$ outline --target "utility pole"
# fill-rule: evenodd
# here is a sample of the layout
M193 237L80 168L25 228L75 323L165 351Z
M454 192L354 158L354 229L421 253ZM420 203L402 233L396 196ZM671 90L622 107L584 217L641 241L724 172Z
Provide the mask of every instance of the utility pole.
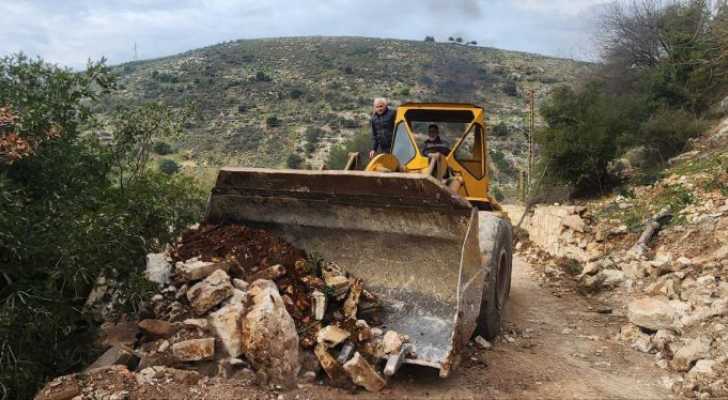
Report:
M134 56L133 61L138 61L138 57L137 44L138 43L134 42Z
M533 160L533 139L535 124L535 97L533 89L529 89L528 94L528 105L529 109L528 128L528 154L527 169L526 190L527 196L531 189L532 178Z

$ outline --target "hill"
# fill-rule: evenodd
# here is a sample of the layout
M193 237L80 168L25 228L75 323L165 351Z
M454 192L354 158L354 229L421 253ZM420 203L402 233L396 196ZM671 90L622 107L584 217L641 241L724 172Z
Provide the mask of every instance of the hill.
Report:
M302 167L316 168L323 163L332 147L366 131L366 124L374 96L389 97L395 104L406 101L461 101L484 105L488 111L489 124L498 127L498 137L491 141L491 152L498 152L495 168L500 181L512 181L517 167L522 164L524 144L523 125L525 104L524 93L529 89L536 89L539 98L545 96L553 86L574 80L589 64L531 54L455 44L351 37L302 37L234 41L194 50L166 58L128 63L115 67L121 78L121 93L106 101L105 107L147 101L159 101L176 107L193 106L194 112L184 137L174 146L178 151L174 157L189 172L205 175L220 165L284 167L289 156L294 153L303 159Z

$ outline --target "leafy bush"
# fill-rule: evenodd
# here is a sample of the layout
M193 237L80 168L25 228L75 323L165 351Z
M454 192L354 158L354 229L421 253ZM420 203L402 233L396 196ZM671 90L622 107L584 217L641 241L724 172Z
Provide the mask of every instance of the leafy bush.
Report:
M303 158L297 154L295 153L291 153L288 157L286 163L287 167L291 169L299 169L301 166L303 162Z
M505 137L509 135L510 131L510 129L508 125L502 122L501 122L496 125L493 128L492 132L494 136L499 137Z
M171 154L174 152L172 147L169 143L163 142L156 142L153 146L153 150L156 154L161 155L166 155Z
M512 80L507 80L509 81L506 81L503 88L503 92L508 95L512 97L517 97L518 95L518 88L516 82Z
M270 116L268 117L267 117L265 122L267 127L272 128L279 127L281 124L280 120L275 116Z
M10 163L0 163L0 263L3 267L0 276L0 385L8 390L7 399L31 399L38 387L50 377L75 371L83 367L95 353L92 346L96 325L91 316L83 312L83 305L96 279L101 275L119 282L124 299L141 299L147 291L139 284L146 252L159 249L202 214L203 195L190 178L153 173L146 166L153 137L161 137L178 124L163 120L170 116L165 110L154 105L120 111L108 126L114 133L114 141L107 147L98 147L80 134L93 126L95 119L91 109L105 91L113 89L115 83L103 63L90 64L84 73L76 73L21 56L0 59L0 105L10 105L18 120L17 133L33 144L33 155ZM128 312L139 308L130 300Z
M180 167L177 162L171 159L161 159L158 163L158 167L160 171L168 175L172 175L180 171Z
M314 152L320 141L320 138L323 136L324 132L323 130L317 127L308 127L304 133L304 137L306 141L304 148L307 154L310 154Z
M259 82L268 82L272 81L272 78L264 72L262 71L258 71L255 76L255 80Z

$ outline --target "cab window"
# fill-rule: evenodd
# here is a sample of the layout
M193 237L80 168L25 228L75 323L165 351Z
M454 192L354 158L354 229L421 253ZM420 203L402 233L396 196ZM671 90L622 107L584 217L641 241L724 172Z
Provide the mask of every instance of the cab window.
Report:
M483 161L484 151L484 145L482 128L479 124L474 124L466 135L459 144L454 155L455 160L471 174L475 179L481 179L484 175Z
M413 143L410 140L407 131L406 125L404 122L400 122L395 129L395 134L392 149L392 154L398 159L399 163L403 166L409 163L416 155L416 150Z

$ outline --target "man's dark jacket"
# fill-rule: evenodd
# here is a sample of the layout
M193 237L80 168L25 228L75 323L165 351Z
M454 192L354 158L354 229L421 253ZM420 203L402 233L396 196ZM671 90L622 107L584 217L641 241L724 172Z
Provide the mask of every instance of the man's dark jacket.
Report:
M388 108L380 115L375 112L370 119L370 123L373 143L372 144L372 150L383 153L390 152L396 113L396 109Z

